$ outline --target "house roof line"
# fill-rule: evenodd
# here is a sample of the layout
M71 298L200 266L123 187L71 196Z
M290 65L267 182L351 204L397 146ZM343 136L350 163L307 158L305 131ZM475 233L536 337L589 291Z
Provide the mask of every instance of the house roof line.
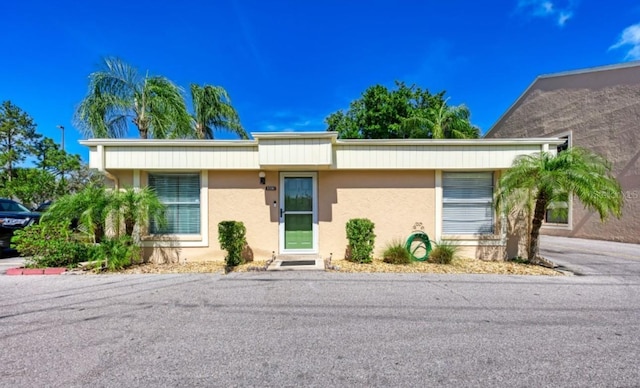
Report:
M109 146L178 146L193 147L210 145L227 146L256 146L259 142L256 140L213 140L191 139L125 139L121 138L117 139L111 138L93 138L95 139L80 140L79 144L87 146L96 146L100 145Z
M341 139L333 140L336 135L326 136L322 133L315 133L318 137L308 133L297 138L332 138L332 143L338 146L387 146L436 145L447 146L478 145L499 145L512 144L516 145L547 144L561 144L566 140L553 137L526 138L472 139ZM253 147L258 146L260 140L218 140L174 139L119 139L107 138L105 139L94 139L82 140L78 143L87 146L111 146L130 147L143 146L166 147L176 146L185 147L237 147L248 146ZM266 139L291 139L288 133L279 137L271 133Z
M625 68L640 67L640 60L634 61L609 65L599 66L561 72L538 75L533 81L495 122L491 127L484 135L485 139L493 131L497 124L503 120L528 93L537 82L544 79L569 76L606 71L621 69Z

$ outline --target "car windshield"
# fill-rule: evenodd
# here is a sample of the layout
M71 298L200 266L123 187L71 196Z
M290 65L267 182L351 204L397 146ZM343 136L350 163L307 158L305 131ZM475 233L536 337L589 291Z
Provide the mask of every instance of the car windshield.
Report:
M29 212L29 209L28 209L22 205L16 202L10 201L1 201L0 204L0 211L9 212Z

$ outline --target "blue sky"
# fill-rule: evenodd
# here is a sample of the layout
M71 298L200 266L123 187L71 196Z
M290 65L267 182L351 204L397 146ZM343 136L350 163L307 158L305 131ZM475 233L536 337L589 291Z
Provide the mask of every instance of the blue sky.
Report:
M61 132L56 126L64 125L66 149L87 159L87 150L76 142L82 137L72 124L73 111L86 93L89 73L97 70L102 57L115 55L149 74L166 76L187 90L190 83L221 85L227 90L248 132L295 130L300 131L325 130L324 117L339 109L344 109L368 87L378 83L392 88L395 79L436 92L446 90L452 104L466 104L472 112L472 121L485 132L538 75L640 59L640 3L627 0L500 0L496 1L342 0L307 1L221 0L186 0L182 1L116 0L105 2L66 0L52 1L24 0L2 2L0 32L4 44L0 64L0 101L10 100L34 117L39 132L60 142ZM138 132L132 126L129 136L136 137ZM230 138L221 132L217 138Z

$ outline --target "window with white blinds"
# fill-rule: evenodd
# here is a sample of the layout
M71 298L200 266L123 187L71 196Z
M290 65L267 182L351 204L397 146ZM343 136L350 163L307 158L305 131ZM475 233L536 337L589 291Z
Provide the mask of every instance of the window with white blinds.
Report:
M493 172L443 172L442 178L443 194L443 234L494 234L493 186Z
M161 202L166 205L167 226L161 228L152 222L150 226L151 233L156 234L200 234L200 219L201 215L200 206L200 174L155 174L149 174L149 186L154 189Z

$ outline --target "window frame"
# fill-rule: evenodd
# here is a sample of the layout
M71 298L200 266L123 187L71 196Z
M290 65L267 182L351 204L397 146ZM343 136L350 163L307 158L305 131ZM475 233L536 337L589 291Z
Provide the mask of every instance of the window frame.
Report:
M442 191L442 211L441 215L442 229L442 235L447 237L456 236L496 236L497 218L493 202L493 197L495 192L496 182L496 176L494 171L442 171L441 183ZM477 205L475 209L481 209L490 212L490 230L483 231L479 230L475 232L447 230L447 223L446 216L448 203L449 205ZM447 175L452 175L455 174L465 174L469 175L478 174L489 174L491 195L479 198L447 198L446 193L448 187L452 187L451 182L447 182ZM488 188L487 184L478 187ZM470 209L475 206L469 206Z
M573 200L572 196L569 196L566 202L562 201L557 203L552 203L545 213L542 226L543 229L557 229L572 230L572 226ZM572 148L573 144L572 132L571 131L565 132L553 135L561 139L566 139L565 143L561 144L556 147L556 155L568 149ZM566 222L560 222L546 221L552 216L553 208L567 208L567 213Z
M200 229L198 234L181 234L159 233L153 233L149 232L143 239L142 245L145 247L209 247L209 224L208 220L209 216L208 201L209 174L207 170L197 171L175 171L155 170L145 172L147 185L151 188L149 175L185 175L198 174L200 186ZM134 171L134 176L139 174L139 170Z

